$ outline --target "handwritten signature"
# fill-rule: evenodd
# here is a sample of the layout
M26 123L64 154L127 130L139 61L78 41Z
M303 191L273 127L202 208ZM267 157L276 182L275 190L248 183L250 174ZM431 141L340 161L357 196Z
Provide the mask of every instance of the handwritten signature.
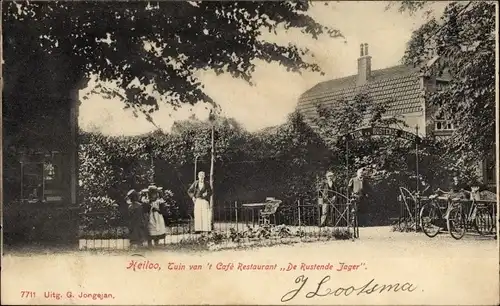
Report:
M418 287L410 282L387 284L380 284L376 283L374 278L361 287L356 287L352 285L349 286L333 288L327 287L326 283L330 281L331 277L327 275L318 283L314 291L310 291L305 294L306 298L324 297L333 295L334 296L349 296L353 294L359 295L364 294L378 294L386 292L412 292ZM309 278L302 275L295 279L295 284L300 284L299 287L288 292L281 297L281 302L288 302L295 298L301 292L302 292Z

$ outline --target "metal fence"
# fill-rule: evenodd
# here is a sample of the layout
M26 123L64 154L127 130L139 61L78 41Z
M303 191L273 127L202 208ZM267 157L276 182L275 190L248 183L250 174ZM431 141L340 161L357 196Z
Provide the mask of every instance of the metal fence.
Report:
M207 245L251 244L259 241L268 243L275 242L320 240L325 239L350 239L356 237L356 232L348 218L352 218L351 208L346 201L325 205L319 205L310 201L297 200L283 203L275 210L266 208L265 203L250 203L228 202L215 205L213 211L213 229L211 233L195 233L192 212L181 218L173 219L166 219L166 236L158 242L160 246L181 246ZM118 216L118 218L99 223L95 226L81 226L79 233L79 248L84 250L101 249L130 249L128 222L125 217ZM88 221L92 219L105 220L108 213L99 212L80 216Z

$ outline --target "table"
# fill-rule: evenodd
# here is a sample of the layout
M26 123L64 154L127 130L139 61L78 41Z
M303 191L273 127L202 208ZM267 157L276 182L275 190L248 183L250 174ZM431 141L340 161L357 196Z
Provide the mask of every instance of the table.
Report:
M255 226L255 220L254 216L255 208L263 207L267 205L269 203L265 202L261 202L263 203L250 203L242 204L242 208L243 207L251 208L252 214L252 226ZM248 221L247 224L248 226Z

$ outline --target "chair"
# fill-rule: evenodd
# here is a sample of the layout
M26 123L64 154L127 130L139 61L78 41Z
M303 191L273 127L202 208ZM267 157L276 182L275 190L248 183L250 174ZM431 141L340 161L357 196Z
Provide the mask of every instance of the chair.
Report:
M266 203L263 209L259 211L259 225L263 226L267 226L271 225L271 216L274 216L278 208L282 202L281 200L277 200L273 198L266 198Z

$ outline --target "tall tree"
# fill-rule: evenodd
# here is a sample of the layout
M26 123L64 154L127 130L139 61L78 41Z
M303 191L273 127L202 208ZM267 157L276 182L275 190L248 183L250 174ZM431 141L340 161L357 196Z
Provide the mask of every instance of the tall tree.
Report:
M255 68L255 59L277 62L294 71L305 69L320 71L319 66L303 59L308 50L292 45L282 45L262 40L263 31L276 31L279 27L300 29L303 33L316 37L324 32L333 37L340 37L341 33L337 30L324 27L305 14L309 7L308 1L264 2L175 2L165 1L157 2L135 1L126 2L96 1L62 2L3 2L3 47L5 63L6 92L15 91L21 66L28 70L36 68L37 62L32 60L38 53L49 55L61 70L56 73L64 74L66 83L62 87L72 89L92 74L97 75L98 81L112 81L125 93L124 97L129 106L138 107L147 114L158 109L160 103L148 93L147 85L160 95L170 97L163 102L177 105L202 101L213 102L204 92L201 84L194 74L200 69L214 69L218 73L227 72L251 82L251 75ZM118 91L101 87L101 92L116 95Z
M450 116L456 129L447 143L448 150L468 160L483 159L485 154L492 152L495 144L495 56L496 34L495 27L496 3L488 1L472 1L466 2L456 1L448 4L440 18L431 18L413 33L412 37L408 44L404 60L408 64L421 65L424 73L439 74L445 71L450 74L451 78L450 84L440 90L429 93L427 99L431 105L436 106L443 115ZM412 13L426 8L430 2L418 1L419 2L403 1L398 3L400 11L408 11ZM442 65L422 65L432 59L441 57Z

